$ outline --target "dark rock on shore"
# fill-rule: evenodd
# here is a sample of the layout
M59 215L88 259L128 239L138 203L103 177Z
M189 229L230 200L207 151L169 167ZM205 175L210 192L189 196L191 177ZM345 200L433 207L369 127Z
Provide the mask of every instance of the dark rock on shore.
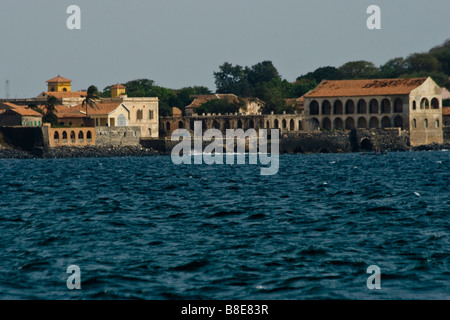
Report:
M36 158L36 156L25 151L19 149L11 148L1 148L0 146L0 159L25 159Z
M144 148L140 146L105 147L89 146L84 147L64 147L52 148L46 151L43 156L45 158L73 158L96 157L114 157L137 156L149 156L160 155L156 150Z
M448 144L436 144L424 145L410 148L414 151L437 151L445 149L450 150L450 144L446 143Z
M152 149L146 148L139 146L106 147L90 146L84 147L65 147L51 148L47 150L43 150L39 153L33 152L27 152L20 149L12 148L0 148L0 158L30 159L31 158L74 158L97 157L120 157L131 156L135 157L160 155L159 152Z

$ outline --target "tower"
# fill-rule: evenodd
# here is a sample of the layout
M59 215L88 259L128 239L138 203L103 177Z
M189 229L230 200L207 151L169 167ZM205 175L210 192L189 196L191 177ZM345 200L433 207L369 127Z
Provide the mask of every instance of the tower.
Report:
M58 76L49 80L47 80L48 86L48 92L71 92L71 83L72 81L66 78L64 78L59 75Z
M116 84L111 87L111 97L118 97L124 95L125 95L126 91L126 87L120 84Z

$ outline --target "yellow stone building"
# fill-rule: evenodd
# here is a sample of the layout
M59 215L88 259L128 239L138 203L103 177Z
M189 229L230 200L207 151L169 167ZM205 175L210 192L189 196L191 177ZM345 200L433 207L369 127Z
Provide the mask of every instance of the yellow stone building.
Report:
M48 92L71 92L71 80L60 76L59 74L58 76L49 80L47 80L48 88Z

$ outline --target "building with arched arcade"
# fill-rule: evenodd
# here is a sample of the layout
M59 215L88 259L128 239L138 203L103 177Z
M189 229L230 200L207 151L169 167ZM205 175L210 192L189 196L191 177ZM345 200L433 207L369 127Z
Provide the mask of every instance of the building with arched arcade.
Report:
M443 143L442 116L442 89L429 77L427 78L397 79L340 80L332 81L324 80L314 89L304 95L304 118L314 129L331 130L369 129L390 128L400 128L402 132L409 133L411 146L435 143Z

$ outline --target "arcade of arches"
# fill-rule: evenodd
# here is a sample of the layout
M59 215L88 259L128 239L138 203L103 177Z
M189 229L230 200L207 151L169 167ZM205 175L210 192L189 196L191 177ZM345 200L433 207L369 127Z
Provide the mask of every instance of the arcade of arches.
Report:
M407 129L408 118L404 116L407 106L401 98L388 98L378 99L374 98L368 99L367 98L347 99L322 99L312 100L309 104L309 115L312 121L316 126L326 130L331 130L335 129L340 130L364 129L390 128L395 127L403 129ZM439 109L439 102L437 99L431 104Z

